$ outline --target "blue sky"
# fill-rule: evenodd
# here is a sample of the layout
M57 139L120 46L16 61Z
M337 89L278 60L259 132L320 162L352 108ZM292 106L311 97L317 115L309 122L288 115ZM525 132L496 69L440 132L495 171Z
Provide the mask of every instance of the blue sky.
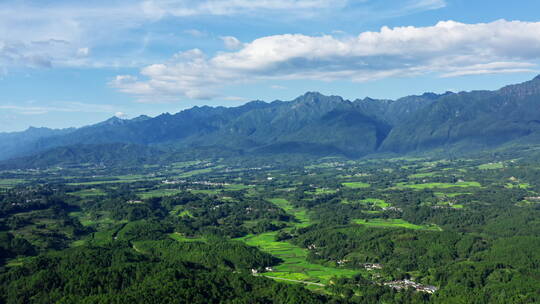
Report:
M506 84L525 81L540 73L540 1L526 0L518 2L475 0L168 0L158 1L114 0L79 1L16 0L0 2L0 132L23 130L30 126L59 128L92 124L115 115L130 118L143 114L154 116L164 112L174 113L196 105L213 105L236 106L251 100L290 100L308 91L338 95L351 99L369 97L391 99L427 91L440 92L498 88Z

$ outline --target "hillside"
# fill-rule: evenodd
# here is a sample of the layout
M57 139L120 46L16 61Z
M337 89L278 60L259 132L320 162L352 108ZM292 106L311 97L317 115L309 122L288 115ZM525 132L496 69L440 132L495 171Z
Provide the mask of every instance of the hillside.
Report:
M134 145L164 151L171 154L185 154L212 151L211 155L218 156L220 150L232 151L236 154L260 154L297 153L315 155L338 155L355 158L380 153L406 154L445 150L450 151L468 152L494 148L510 143L537 143L540 137L540 75L533 80L492 91L479 91L437 94L429 93L392 100L359 99L350 101L337 96L326 96L316 92L309 92L291 101L276 101L272 102L254 101L238 107L196 107L173 114L163 114L153 118L142 116L127 121L114 117L101 123L77 129L56 130L42 129L30 129L24 132L0 134L0 159L26 156L48 161L38 161L41 165L54 164L62 161L50 156L63 150L50 150L62 147L86 145L87 151L70 155L87 155L79 161L99 161L100 157L88 157L93 153L99 154L104 145L115 144ZM129 152L126 157L137 157ZM151 158L141 157L136 162ZM27 158L27 163L36 163Z

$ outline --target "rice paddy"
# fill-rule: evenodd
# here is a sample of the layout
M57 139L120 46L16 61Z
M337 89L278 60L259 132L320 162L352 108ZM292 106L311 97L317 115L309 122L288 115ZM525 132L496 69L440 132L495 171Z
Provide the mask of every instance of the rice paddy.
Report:
M308 254L308 250L287 242L279 241L275 241L276 232L269 232L257 235L249 235L236 239L244 242L249 245L256 247L263 251L273 255L283 260L282 263L274 267L272 272L268 272L263 275L272 278L280 278L326 284L333 276L343 276L350 277L360 272L355 270L336 268L310 263L306 259Z

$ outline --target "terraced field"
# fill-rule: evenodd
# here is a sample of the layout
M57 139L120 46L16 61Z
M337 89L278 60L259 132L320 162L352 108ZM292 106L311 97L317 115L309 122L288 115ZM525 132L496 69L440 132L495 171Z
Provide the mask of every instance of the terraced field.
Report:
M268 200L270 201L270 202L278 206L288 213L292 215L300 222L295 223L295 227L306 227L310 225L311 223L309 217L305 208L295 208L288 200L281 198L273 198Z
M276 232L269 232L257 235L249 235L236 239L242 241L251 246L257 247L263 251L271 254L283 260L283 262L277 266L273 267L274 271L265 273L265 276L273 278L280 278L317 283L327 284L332 277L337 276L343 276L350 277L360 272L359 271L347 269L336 268L310 263L306 259L309 251L287 242L279 241L275 241Z

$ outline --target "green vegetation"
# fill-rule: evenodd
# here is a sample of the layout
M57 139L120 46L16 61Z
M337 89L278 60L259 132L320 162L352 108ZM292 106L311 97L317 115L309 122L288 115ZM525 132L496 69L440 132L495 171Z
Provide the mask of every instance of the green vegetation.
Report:
M281 259L283 262L276 266L272 267L273 271L265 273L265 276L269 277L282 278L310 282L327 284L332 277L337 276L346 276L350 277L359 272L353 270L328 267L317 264L310 263L306 261L308 250L299 247L290 243L275 240L277 234L275 231L258 235L249 235L239 239L249 245L256 247Z
M311 167L309 163L289 161L284 165L274 163L209 160L132 168L76 167L8 172L0 172L5 178L22 181L0 191L0 303L34 302L38 298L46 302L113 302L118 300L166 302L175 298L192 303L212 302L313 303L512 303L521 298L523 303L535 303L539 294L540 236L540 166L533 160L506 161L502 158L449 160L375 159L354 161L335 158ZM439 289L433 294L408 290L395 290L384 284L407 278L424 286L432 285ZM504 169L479 170L478 165L504 162Z
M409 188L421 190L426 189L440 189L457 188L480 187L481 187L481 184L477 182L458 182L456 183L434 183L416 184L398 183L397 186L399 188Z
M153 190L145 192L139 193L139 197L142 199L146 199L156 197L172 196L178 194L182 191L175 189L155 189L157 190Z
M204 238L188 237L185 236L180 233L176 232L170 234L170 237L175 240L181 242L203 242L205 241Z
M314 192L308 192L308 193L317 195L332 194L336 193L337 191L337 190L322 188L318 188L314 190L316 191Z
M501 162L497 162L495 163L491 163L483 164L478 166L478 169L483 170L487 170L500 169L504 168L504 164Z
M288 213L294 216L294 218L299 222L294 223L295 227L304 227L308 226L312 223L309 218L307 210L303 208L294 207L288 200L281 198L274 198L269 200L270 202L276 205L281 208Z
M381 208L385 208L390 206L390 204L386 202L387 201L380 199L369 198L365 199L359 201L362 203L370 203L376 206Z
M103 196L107 194L103 191L103 190L95 188L90 188L92 189L86 189L70 193L79 197L84 198L99 196Z
M412 224L404 220L400 219L358 219L353 221L354 223L364 225L370 227L393 228L402 228L420 230L429 230L440 231L441 229L435 225L436 226L430 225L418 225Z
M512 183L508 183L504 186L507 188L512 189L512 188L527 189L531 187L532 186L528 183L516 183L518 184Z
M418 173L409 175L408 178L412 179L419 178L423 178L435 176L437 174L434 172L428 172L424 173Z
M0 187L7 188L8 188L12 187L16 185L24 182L24 180L20 179L0 179Z
M464 195L469 195L473 193L468 192L451 192L447 193L441 192L436 192L434 193L437 197L446 198L453 198Z
M356 189L366 188L370 187L370 184L361 182L343 182L342 185L349 188Z

